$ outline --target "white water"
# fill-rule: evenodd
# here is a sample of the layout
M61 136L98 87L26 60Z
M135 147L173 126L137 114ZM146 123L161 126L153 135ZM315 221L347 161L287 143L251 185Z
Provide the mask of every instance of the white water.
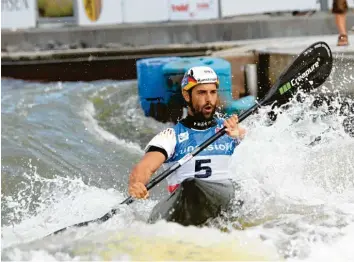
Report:
M141 154L144 152L141 147L137 144L132 142L128 142L123 139L120 139L116 137L116 136L105 130L100 126L99 125L96 119L94 118L95 114L95 110L93 104L89 101L84 107L81 113L82 116L87 130L93 134L97 139L101 140L105 140L109 142L112 142L120 146L122 146L133 151Z
M354 241L354 140L345 133L341 125L343 117L336 115L326 115L327 108L311 109L310 103L297 104L281 115L273 125L269 126L264 113L252 116L242 124L248 129L247 137L235 152L230 171L243 187L238 194L245 202L244 208L240 211L228 215L240 218L240 221L221 221L223 227L228 228L231 233L223 233L214 228L182 227L172 223L160 222L154 225L146 225L144 221L157 200L138 201L129 206L118 206L125 196L122 192L112 189L104 189L85 184L81 179L57 177L45 180L45 174L41 174L33 164L28 163L29 171L22 175L27 179L23 189L16 197L8 198L9 205L14 205L14 214L21 215L21 223L2 227L2 247L3 259L36 261L43 260L125 260L141 258L162 259L175 259L179 256L185 260L197 258L210 260L222 257L229 260L244 259L263 254L265 259L274 260L282 256L289 261L354 261L354 253L351 246ZM111 152L115 146L141 154L141 148L132 142L127 142L102 129L93 118L94 110L84 106L81 122L87 128L92 128L91 139L101 140L103 159L105 151ZM102 216L113 207L119 207L119 214L102 225L91 225L85 228L71 229L61 235L42 238L50 233L63 227ZM33 197L21 193L35 187L35 183L41 183L42 187L40 199L35 215L29 215L27 206L21 203L23 199ZM309 146L319 134L322 138L317 144ZM196 254L191 253L188 247L192 247Z
M243 144L238 151L231 169L235 172L237 179L243 181L246 196L251 202L246 213L257 213L251 220L275 218L249 230L270 240L277 245L283 255L290 256L289 260L298 259L304 259L310 261L322 261L331 257L336 261L354 261L354 253L351 248L354 237L353 231L354 221L354 140L344 132L341 124L344 117L335 115L319 117L326 109L311 110L306 104L297 105L284 114L280 115L274 125L267 127L262 125L262 118L252 122L253 126ZM322 132L322 138L317 145L309 146L310 142ZM301 115L301 120L293 122ZM323 254L322 249L327 249Z

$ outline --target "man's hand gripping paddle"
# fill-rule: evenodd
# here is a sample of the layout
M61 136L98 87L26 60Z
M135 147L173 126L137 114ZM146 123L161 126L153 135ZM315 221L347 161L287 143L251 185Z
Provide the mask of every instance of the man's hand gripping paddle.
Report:
M317 42L304 50L279 77L276 82L261 101L240 115L238 118L240 123L260 107L275 102L279 105L285 103L290 100L299 89L301 89L307 92L315 89L324 83L330 74L332 69L332 54L328 45L324 42ZM208 139L193 151L181 159L171 167L154 178L146 185L147 190L151 189L160 182L211 144L226 133L225 126L214 135ZM70 227L79 227L86 226L90 223L97 222L101 223L106 221L116 214L118 209L112 209L112 210L100 218L76 224ZM133 202L133 198L129 197L120 204L129 204ZM56 231L51 234L57 234L69 228L67 227Z

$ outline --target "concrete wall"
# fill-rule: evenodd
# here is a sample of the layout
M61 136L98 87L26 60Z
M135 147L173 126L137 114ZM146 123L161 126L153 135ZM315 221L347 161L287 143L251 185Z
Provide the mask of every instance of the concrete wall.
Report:
M81 43L87 46L95 46L106 45L109 43L115 43L124 46L161 45L180 43L180 44L197 43L203 43L221 41L230 41L244 39L253 39L277 37L320 35L337 34L333 15L329 13L318 12L311 16L295 16L287 15L276 17L262 16L240 17L231 19L187 22L148 24L127 24L111 26L93 27L84 27L39 28L30 30L2 31L2 49L20 45L22 49L32 50L34 45L45 49L54 48L47 44L55 42L68 45L77 43ZM350 13L347 20L349 26L354 24L354 14Z
M226 51L222 51L213 53L213 56L223 58L231 63L232 73L232 95L233 99L238 99L243 96L248 95L246 88L245 66L251 64L258 64L258 56L252 52L236 53Z

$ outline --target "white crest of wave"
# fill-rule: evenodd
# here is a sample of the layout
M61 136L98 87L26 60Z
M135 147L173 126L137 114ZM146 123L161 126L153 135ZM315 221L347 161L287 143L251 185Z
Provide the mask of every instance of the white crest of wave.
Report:
M97 121L94 117L95 113L94 105L90 102L87 102L85 105L81 114L84 118L84 123L88 131L92 133L97 139L102 140L100 141L105 140L116 144L124 147L125 148L130 149L138 153L143 153L143 151L141 147L137 144L132 142L128 142L122 139L117 138L116 136L111 133L100 127Z

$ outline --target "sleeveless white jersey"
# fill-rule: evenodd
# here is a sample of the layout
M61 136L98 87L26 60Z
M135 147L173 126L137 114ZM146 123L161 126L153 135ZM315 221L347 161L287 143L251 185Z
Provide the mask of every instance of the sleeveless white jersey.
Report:
M239 141L232 138L225 134L203 150L197 155L178 169L167 178L168 187L170 192L177 188L180 183L186 178L193 177L209 180L220 180L229 179L230 175L228 171L229 163L234 150L239 143ZM148 144L145 149L146 152L151 146L154 146L165 150L167 154L167 159L164 164L172 164L184 157L187 154L191 152L223 127L224 119L217 119L217 125L204 130L198 130L185 127L182 123L178 123L172 128L168 128L156 135Z

